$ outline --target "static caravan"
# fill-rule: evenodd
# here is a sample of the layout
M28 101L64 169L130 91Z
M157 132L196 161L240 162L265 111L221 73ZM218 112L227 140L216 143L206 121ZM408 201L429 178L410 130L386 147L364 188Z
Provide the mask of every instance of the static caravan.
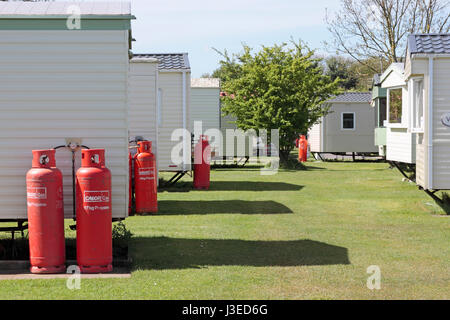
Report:
M220 130L221 111L220 108L220 79L216 78L199 78L197 79L191 79L191 94L190 117L190 129L194 136L194 144L199 139L198 135L195 135L194 124L196 122L201 122L202 131L200 132L203 134L207 133L210 129ZM217 142L212 141L211 146L213 151L218 149L219 146Z
M129 89L128 93L129 107L128 119L129 131L129 141L135 141L138 137L152 142L152 150L158 160L157 144L158 140L157 130L158 126L157 104L158 102L158 60L154 58L143 58L135 57L130 60Z
M374 144L378 147L379 151L379 155L385 157L386 155L386 128L384 125L387 118L387 106L386 89L381 87L381 74L375 74L372 83L372 107L374 107L375 115L375 130L374 134L375 138Z
M346 92L326 102L331 104L330 111L326 116L321 119L320 123L316 124L310 129L308 137L311 152L319 154L322 153L331 153L340 154L344 153L365 154L375 153L379 150L374 144L375 115L374 108L371 107L371 92Z
M386 89L387 101L387 118L385 122L386 132L386 160L389 161L410 164L415 164L416 157L416 134L410 130L410 118L408 106L408 88L404 73L404 63L392 63L381 76L381 88Z
M81 12L80 20L73 25L68 23L68 17L74 9L74 3L52 2L0 2L0 176L0 220L27 220L26 184L25 176L31 165L32 149L48 149L73 142L93 148L106 148L106 164L112 173L112 209L114 218L125 218L128 212L128 161L127 92L130 44L131 40L130 5L126 3L75 3L76 12ZM71 152L63 148L56 152L56 163L63 173L64 208L66 218L72 218L72 161ZM76 155L76 168L80 165L80 150Z
M221 154L218 154L217 159L226 159L234 161L237 163L242 163L246 164L249 160L251 156L256 156L256 149L257 139L244 134L245 135L244 139L240 138L234 137L227 139L227 134L234 134L239 135L240 133L236 124L236 117L232 115L226 114L221 109L220 118L220 129L223 137L222 144ZM225 96L227 94L225 92L221 92L221 95Z
M151 54L135 54L133 58L152 58L158 60L158 83L156 112L157 116L157 151L158 171L183 172L191 171L191 139L189 135L190 123L190 87L191 71L187 53L183 53ZM179 153L176 154L182 159L173 159L172 154L173 150L177 150L177 146L181 146ZM185 129L183 134L179 134L182 130L176 129ZM185 144L180 140L184 138Z
M426 190L450 190L450 34L418 34L409 36L405 64L404 78L408 86L408 92L410 120L410 131L417 136L413 141L416 148L416 183Z

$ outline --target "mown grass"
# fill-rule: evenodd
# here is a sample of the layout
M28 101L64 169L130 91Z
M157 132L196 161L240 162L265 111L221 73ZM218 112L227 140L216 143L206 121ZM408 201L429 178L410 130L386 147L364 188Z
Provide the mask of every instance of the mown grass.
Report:
M134 233L129 249L134 261L131 279L83 279L80 290L71 291L66 288L65 280L32 280L0 281L0 299L448 299L450 290L449 218L428 196L409 183L403 182L400 174L384 163L308 162L306 171L284 170L273 176L263 176L257 167L225 169L221 168L213 171L210 191L195 191L190 188L189 177L184 178L180 187L159 192L160 213L153 216L135 216L126 220L126 225ZM382 274L381 290L370 290L366 287L367 269L371 265L379 265Z

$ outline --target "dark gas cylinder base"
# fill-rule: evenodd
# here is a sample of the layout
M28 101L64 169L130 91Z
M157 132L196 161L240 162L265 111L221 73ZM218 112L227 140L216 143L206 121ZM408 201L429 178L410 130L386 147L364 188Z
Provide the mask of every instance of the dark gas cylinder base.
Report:
M139 215L152 214L158 213L158 208L151 208L153 209L148 209L136 211L135 213Z
M113 267L112 264L109 264L105 266L79 266L80 268L81 273L87 274L100 273L106 273L111 272L113 271Z
M60 265L62 266L55 266L43 267L33 266L30 268L30 272L34 274L50 274L65 273L66 269L66 266L64 265Z
M208 190L209 188L209 186L197 186L195 187L194 188L194 189L201 190Z

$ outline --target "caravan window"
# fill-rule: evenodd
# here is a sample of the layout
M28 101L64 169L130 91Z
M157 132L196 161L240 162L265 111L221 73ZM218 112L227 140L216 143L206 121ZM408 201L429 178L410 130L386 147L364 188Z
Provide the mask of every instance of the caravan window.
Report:
M388 94L389 100L388 98L389 118L389 123L401 123L402 121L402 96L403 92L402 88L397 88L399 89L390 89L388 90Z
M377 111L378 117L378 127L384 127L384 123L386 119L387 121L387 114L386 116L387 110L387 99L384 97L379 99L378 107Z
M353 112L344 112L346 113L342 113L341 124L341 129L344 130L354 130L355 128L355 113Z
M412 100L411 102L412 110L413 123L412 124L414 131L422 132L424 128L423 124L424 106L424 90L423 79L412 79L412 92L411 96Z

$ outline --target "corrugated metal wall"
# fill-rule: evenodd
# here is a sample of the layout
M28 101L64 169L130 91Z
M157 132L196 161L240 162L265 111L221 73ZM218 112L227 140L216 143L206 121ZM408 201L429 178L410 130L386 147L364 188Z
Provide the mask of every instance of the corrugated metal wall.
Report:
M90 147L106 149L106 164L112 173L112 197L114 218L127 216L128 186L127 125L128 43L128 31L78 31L0 31L0 219L27 217L25 175L31 164L31 150L49 148L67 143L65 138L82 138L82 143ZM69 151L59 150L57 154L57 166L62 170L64 177L64 200L66 217L72 217L71 155ZM77 168L80 156L78 154Z

